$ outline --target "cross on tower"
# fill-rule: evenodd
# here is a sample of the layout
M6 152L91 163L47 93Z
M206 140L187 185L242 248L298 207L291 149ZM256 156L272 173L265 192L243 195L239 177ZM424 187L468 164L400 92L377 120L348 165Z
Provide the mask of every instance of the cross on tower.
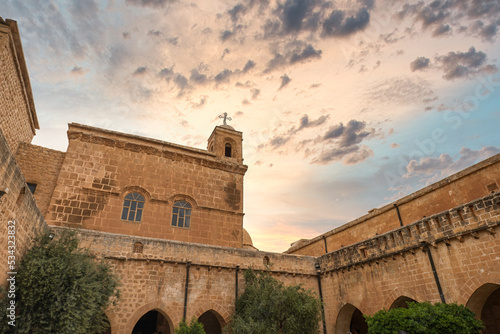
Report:
M225 112L221 115L219 115L219 119L220 118L222 119L223 117L223 125L227 125L226 121L231 121L232 119L230 116L229 118L227 112Z

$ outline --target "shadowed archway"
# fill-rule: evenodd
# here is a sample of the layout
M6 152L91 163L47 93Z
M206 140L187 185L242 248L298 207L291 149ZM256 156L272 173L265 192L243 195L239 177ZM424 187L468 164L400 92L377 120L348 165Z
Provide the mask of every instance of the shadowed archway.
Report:
M209 310L202 314L198 319L199 322L203 324L206 334L222 334L222 328L224 327L225 323L222 317L217 312L213 310Z
M365 320L361 311L357 308L351 304L346 304L341 309L337 318L335 334L344 334L350 331L350 332L358 334L368 334L368 328Z
M137 322L132 330L132 334L156 334L160 333L165 334L169 334L173 333L173 329L169 318L158 310L151 310L142 316Z
M391 304L390 309L401 308L408 308L407 303L411 302L415 302L417 301L413 299L405 296L400 296Z
M482 334L493 334L500 333L500 284L486 283L476 290L469 299L466 305L469 308L476 314L476 317L484 322L485 328L482 332Z

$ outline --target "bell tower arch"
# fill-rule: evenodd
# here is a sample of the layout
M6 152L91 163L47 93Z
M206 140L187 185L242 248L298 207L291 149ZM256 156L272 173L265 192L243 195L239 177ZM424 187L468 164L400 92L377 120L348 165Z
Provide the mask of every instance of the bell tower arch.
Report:
M224 125L216 126L208 140L208 145L207 147L208 151L214 153L217 158L231 160L239 164L243 164L242 140L243 142L242 132L236 130L225 122L232 119L227 117L227 113L225 113L219 117L224 119Z

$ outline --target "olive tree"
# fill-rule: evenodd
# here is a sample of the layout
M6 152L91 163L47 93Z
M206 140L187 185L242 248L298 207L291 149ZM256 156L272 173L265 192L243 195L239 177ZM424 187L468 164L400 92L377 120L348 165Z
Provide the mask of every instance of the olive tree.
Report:
M47 233L35 238L32 246L26 253L20 263L15 276L15 294L4 294L3 305L10 305L15 304L15 323L12 316L0 323L0 332L8 332L14 329L16 333L72 333L76 334L101 333L110 325L104 312L112 299L118 298L118 280L111 270L109 264L96 260L85 250L79 248L76 233L66 231L54 239ZM3 319L9 315L4 313Z
M236 301L236 312L229 327L234 334L271 334L275 333L292 334L299 334L318 333L321 316L321 303L312 291L304 289L300 285L286 286L272 277L268 272L255 272L249 269L244 274L246 285L244 293Z

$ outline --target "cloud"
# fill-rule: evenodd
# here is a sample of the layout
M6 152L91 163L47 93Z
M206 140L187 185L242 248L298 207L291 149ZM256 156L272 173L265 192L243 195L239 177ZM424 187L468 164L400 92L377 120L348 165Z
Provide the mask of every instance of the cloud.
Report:
M192 106L194 108L200 108L204 106L204 104L205 106L208 100L208 96L206 95L205 95L201 97L199 102L197 103L193 103Z
M281 81L281 83L279 89L280 90L288 85L291 81L291 79L287 76L289 75L285 74L284 75L280 77Z
M85 75L88 70L86 70L81 67L75 65L70 71L72 75L76 76L80 76Z
M412 72L419 70L425 69L425 68L429 67L430 59L425 57L419 57L410 63L410 68Z
M303 22L307 15L312 9L314 5L314 1L300 0L288 0L281 6L280 10L282 15L281 19L283 23L284 29L287 32L297 32L301 30Z
M431 84L427 81L421 78L413 77L397 77L379 81L367 86L365 90L365 98L372 103L387 104L398 104L419 103L424 102L430 98L434 98L435 94L430 88Z
M208 78L206 74L199 73L197 69L192 69L191 72L189 80L197 84L205 84L208 82Z
M214 78L214 80L216 83L229 82L230 78L233 74L233 71L226 69L224 69L224 70L218 73Z
M475 33L487 40L492 40L496 35L498 31L498 27L496 23L486 24L482 21L478 20L470 25L469 26L470 30Z
M240 4L235 5L232 9L228 10L228 12L233 22L237 22L239 18L240 15L245 13L247 9L243 4L239 3Z
M320 59L321 57L322 51L316 49L310 44L297 40L293 40L282 45L274 50L273 49L274 57L267 62L265 72L268 72L292 65L299 63L305 62L314 59Z
M227 48L225 48L222 55L220 59L223 60L226 55L229 54L230 54L230 50Z
M139 76L143 75L148 71L147 67L144 66L140 66L142 67L139 67L134 71L133 75L135 76Z
M337 161L342 160L344 165L350 165L359 163L374 155L373 151L368 147L364 145L360 145L362 141L368 139L377 135L375 129L371 128L367 129L365 122L352 119L345 125L341 123L331 126L323 135L319 136L314 140L314 144L319 144L323 145L317 154L318 149L310 148L307 154L316 156L310 161L314 164L326 164Z
M320 50L315 50L311 45L307 45L304 49L300 50L298 50L290 55L290 64L294 64L294 63L303 61L308 59L315 58L320 58L321 56L322 51Z
M248 60L244 67L242 71L244 73L246 73L256 66L256 63L254 61L250 60Z
M150 30L149 30L147 34L149 36L151 36L158 37L162 35L161 31L157 30L152 30L154 29Z
M450 155L446 153L442 154L438 157L428 157L417 160L411 160L406 167L407 173L402 176L407 179L416 177L420 178L420 182L430 184L466 168L472 165L478 161L486 159L496 154L500 153L500 147L486 146L476 151L466 147L461 148L458 159L454 160Z
M183 94L186 89L190 87L189 84L188 79L182 75L178 74L177 74L173 80L173 81L178 88L179 88L180 92L179 91L179 96Z
M481 36L486 39L492 39L497 33L497 28L500 23L497 16L500 12L500 3L494 0L476 1L467 1L453 0L443 1L437 0L425 5L423 1L415 4L408 4L404 5L403 9L396 14L401 19L407 17L411 17L417 22L421 22L423 29L434 29L432 35L436 37L449 33L454 25L458 28L458 31L472 32Z
M433 35L434 37L444 35L452 31L450 25L446 24L442 24L434 30Z
M130 5L138 6L147 8L151 8L156 9L164 7L166 4L175 2L175 0L126 0L126 3Z
M328 18L323 22L323 34L327 36L347 36L362 30L367 27L370 20L370 15L367 8L361 8L355 15L347 17L345 12L340 10L336 10L332 11Z
M122 35L124 39L130 39L131 37L131 33L129 32L123 32Z
M448 55L435 57L444 73L443 78L450 80L458 78L469 77L479 73L489 72L494 70L493 65L487 66L482 66L486 61L486 53L479 51L479 52L472 46L467 52L449 52Z
M338 139L338 145L343 148L354 145L358 144L365 138L373 134L373 129L369 130L365 130L366 126L365 122L358 121L353 119L348 122L345 127L343 123L330 127L326 133L321 137L320 141L328 141L332 139Z
M259 90L261 89L252 88L251 91L252 95L252 99L255 100L259 95L261 91Z
M310 120L308 115L306 114L300 118L298 126L293 126L284 133L276 136L271 139L268 144L273 149L279 148L289 142L296 134L305 129L317 127L323 124L327 121L329 117L328 115L324 115L315 120Z

